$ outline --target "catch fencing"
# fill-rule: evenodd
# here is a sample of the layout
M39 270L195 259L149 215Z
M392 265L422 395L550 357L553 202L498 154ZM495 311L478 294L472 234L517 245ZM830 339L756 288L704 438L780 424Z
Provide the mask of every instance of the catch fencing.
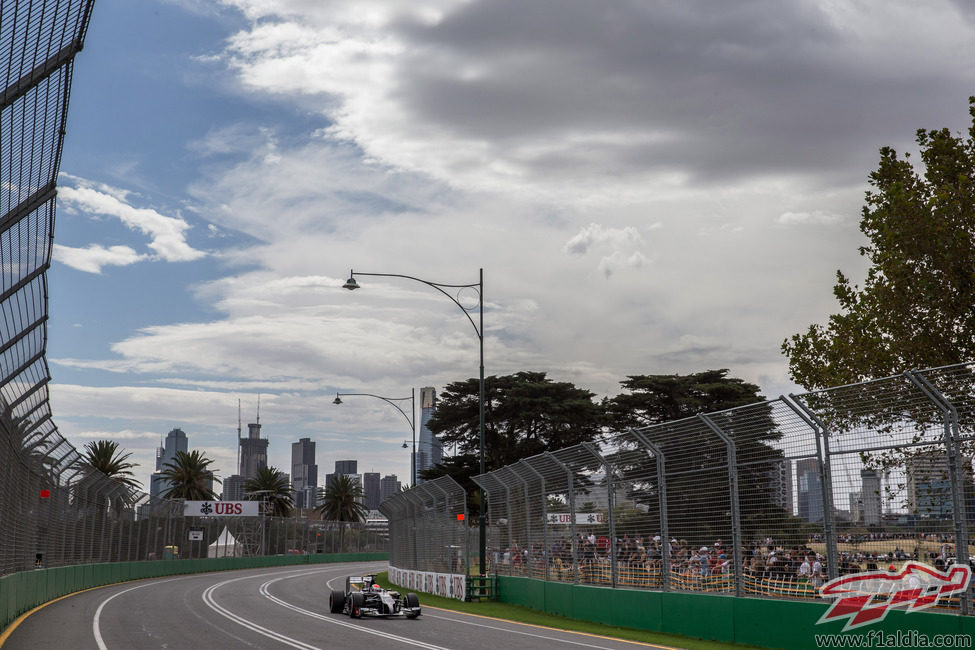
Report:
M225 526L239 543L233 552L245 555L385 550L385 533L360 524L268 517L225 519L184 517L182 501L161 501L109 479L89 466L78 451L59 432L52 418L48 390L50 375L46 357L48 306L47 278L53 242L56 184L66 129L67 109L75 55L82 49L95 0L5 0L0 3L0 72L4 84L0 100L0 327L0 499L0 575L38 567L135 560L204 557ZM202 533L202 541L189 541L190 526Z
M618 587L812 599L823 581L859 571L897 569L913 559L941 568L970 561L969 526L975 519L975 485L972 466L975 431L975 365L966 363L815 392L773 399L737 408L636 428L595 441L537 455L473 478L487 495L490 572L547 580ZM421 556L413 556L402 541L423 535L432 520L446 520L449 511L410 493L398 497L416 504L390 512L393 557L402 567L430 563L439 550L431 543ZM942 604L970 614L970 594Z

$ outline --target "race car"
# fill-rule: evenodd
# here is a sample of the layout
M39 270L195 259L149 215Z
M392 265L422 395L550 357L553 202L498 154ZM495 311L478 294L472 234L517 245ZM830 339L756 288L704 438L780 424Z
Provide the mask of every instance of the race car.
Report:
M360 618L364 616L387 617L403 617L414 619L421 615L421 609L417 593L408 593L402 596L398 592L381 588L375 581L375 575L347 576L344 590L332 590L329 600L330 613L344 613L353 618Z

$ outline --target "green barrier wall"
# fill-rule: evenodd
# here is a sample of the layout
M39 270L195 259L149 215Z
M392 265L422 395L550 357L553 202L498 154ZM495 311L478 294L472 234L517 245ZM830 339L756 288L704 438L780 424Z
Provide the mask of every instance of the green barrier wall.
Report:
M42 604L65 595L89 588L133 580L182 574L265 567L362 561L386 561L389 557L388 553L341 553L327 554L232 558L160 560L68 566L17 573L0 577L0 632L20 615Z
M817 625L819 619L829 606L828 602L761 599L705 594L643 591L558 583L518 577L499 576L498 600L570 618L615 626L662 632L704 639L774 648L817 648L816 635L839 634L844 622L835 622ZM969 635L970 647L975 647L975 617L925 611L910 613L900 610L891 610L883 621L845 633L864 637L871 633L894 636L900 633L902 641L912 629L929 638L939 635ZM876 638L872 647L883 647Z

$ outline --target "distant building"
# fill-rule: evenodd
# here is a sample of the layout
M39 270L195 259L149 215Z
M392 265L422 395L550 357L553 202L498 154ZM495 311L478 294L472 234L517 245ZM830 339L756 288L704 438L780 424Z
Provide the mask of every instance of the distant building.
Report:
M381 501L381 479L379 473L363 473L364 505L370 510L377 510Z
M783 458L773 461L769 474L768 482L771 504L780 507L789 515L793 515L793 502L792 493L793 489L792 476L792 463L790 459Z
M292 444L292 485L295 495L295 505L299 508L313 508L315 500L314 495L318 482L318 467L315 463L315 442L307 438L302 438L297 442Z
M335 463L335 468L334 473L339 474L357 474L358 472L357 468L358 460L337 460Z
M417 484L424 482L419 477L422 471L429 469L442 462L442 443L429 429L428 424L436 410L437 398L435 389L431 387L422 387L421 392L421 407L420 434L416 452L415 467Z
M237 474L234 474L223 479L222 483L223 489L221 501L239 501L244 500L243 486L246 480L245 478Z
M795 463L797 479L797 513L800 518L813 523L823 521L824 517L823 494L822 488L821 465L817 458L809 458L800 460Z
M860 498L862 505L862 518L860 521L867 526L881 525L882 513L882 503L880 475L875 470L867 469L862 469L860 473L861 479L861 487Z
M942 450L917 454L906 460L908 511L918 516L947 519L953 517L953 501L949 469L946 455ZM959 479L962 485L963 500L966 516L969 520L975 519L975 484L973 480L972 459L965 456L962 463L963 467L962 475Z
M150 479L150 496L160 498L169 488L169 482L162 477L161 473L167 463L173 463L178 452L186 453L188 449L188 439L184 431L178 428L174 428L167 435L163 444L156 450L155 470Z
M246 479L256 478L260 469L267 467L267 459L268 439L260 437L261 426L259 422L248 424L248 437L240 439L240 465L238 473Z
M382 478L380 482L380 504L394 494L398 493L402 491L402 486L396 475L387 475Z

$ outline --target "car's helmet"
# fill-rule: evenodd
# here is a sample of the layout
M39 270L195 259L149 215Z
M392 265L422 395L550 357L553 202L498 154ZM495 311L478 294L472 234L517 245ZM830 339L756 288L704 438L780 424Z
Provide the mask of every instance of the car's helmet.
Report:
M381 590L381 589L380 585L376 584L373 584L372 587L373 590L377 591Z

